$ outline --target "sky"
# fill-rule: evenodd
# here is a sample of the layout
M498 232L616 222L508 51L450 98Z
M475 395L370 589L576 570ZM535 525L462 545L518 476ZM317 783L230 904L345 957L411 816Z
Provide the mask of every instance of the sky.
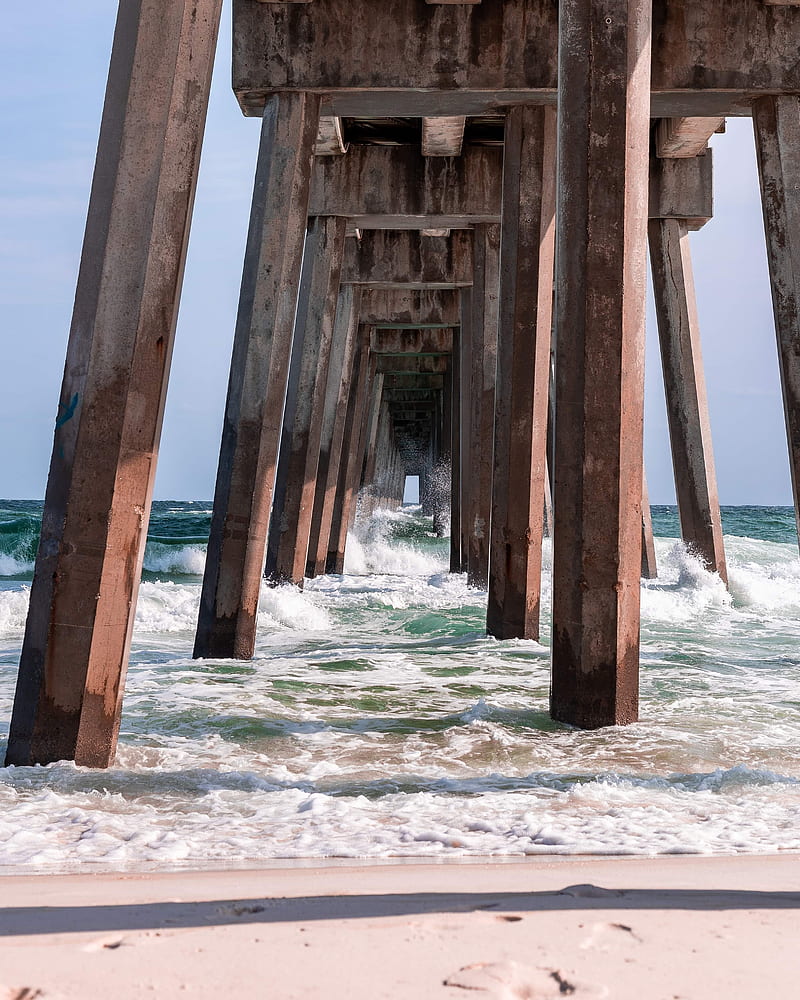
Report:
M41 498L44 493L117 6L113 0L39 0L34 4L6 4L0 41L0 329L3 363L0 367L0 497ZM715 218L691 239L719 491L722 504L791 504L791 489L752 132L750 119L729 119L727 133L713 138L715 161ZM242 117L230 88L230 1L226 3L215 69L154 494L160 499L209 499L213 492L259 130L259 121ZM674 491L653 307L648 314L645 422L645 458L651 503L673 503Z

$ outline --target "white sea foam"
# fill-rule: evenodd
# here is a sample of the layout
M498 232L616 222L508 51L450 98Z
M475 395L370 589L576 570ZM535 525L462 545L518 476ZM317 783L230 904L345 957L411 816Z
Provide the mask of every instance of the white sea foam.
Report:
M270 586L265 583L261 589L259 604L259 629L266 631L275 626L293 630L320 632L331 628L331 621L325 610L317 605L314 600L294 585L286 584L276 587Z
M667 623L685 623L696 620L709 610L720 610L732 606L732 598L718 574L708 572L699 558L688 551L681 542L664 542L660 540L657 546L658 578L653 581L642 581L642 615L645 622L649 620Z
M196 627L200 591L198 585L184 585L172 581L154 582L143 581L140 586L136 611L135 632L160 633L178 633L192 630Z
M27 585L21 587L17 590L6 590L0 591L0 638L11 637L21 634L24 629L29 599L29 589Z
M164 544L152 541L147 543L144 561L144 569L150 572L174 575L202 575L205 567L206 553L206 545L194 544L182 546Z
M377 510L371 518L357 525L355 530L348 535L345 564L345 573L362 576L369 574L386 574L406 576L425 576L446 571L448 567L442 552L437 550L425 550L414 544L393 538L393 532L398 525L408 524L413 516L406 511Z
M22 560L12 555L0 553L0 577L14 577L21 576L32 573L34 565L32 561Z

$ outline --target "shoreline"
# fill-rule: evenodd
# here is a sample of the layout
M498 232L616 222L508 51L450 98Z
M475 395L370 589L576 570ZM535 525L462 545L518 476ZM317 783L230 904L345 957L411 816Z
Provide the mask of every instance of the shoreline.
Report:
M342 859L254 868L0 876L0 998L101 998L251 996L356 1000L380 997L424 999L474 995L479 998L615 997L624 1000L690 1000L703 997L755 998L793 994L800 971L795 929L800 905L800 860L796 854L720 856L543 856L534 858L372 859L369 864Z
M184 861L160 862L133 861L122 865L116 862L86 861L67 862L62 865L43 866L26 863L15 865L0 865L0 884L5 879L32 877L101 876L138 876L219 873L271 872L276 871L407 867L434 868L445 866L503 866L538 864L580 864L595 861L648 861L692 859L713 861L717 859L761 859L795 857L800 870L800 850L789 849L759 852L754 851L702 853L698 852L646 853L550 853L494 855L472 854L468 855L359 857L332 856L326 857L274 857L262 859L239 858L229 861L188 859Z

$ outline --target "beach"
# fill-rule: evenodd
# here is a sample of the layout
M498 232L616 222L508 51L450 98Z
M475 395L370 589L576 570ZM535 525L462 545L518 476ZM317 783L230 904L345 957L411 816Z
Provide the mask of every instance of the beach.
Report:
M379 998L491 997L499 1000L610 997L622 1000L790 997L796 995L800 970L797 931L800 885L796 856L724 858L574 859L419 864L301 865L251 870L7 877L0 880L0 998L29 998L252 997L372 1000Z

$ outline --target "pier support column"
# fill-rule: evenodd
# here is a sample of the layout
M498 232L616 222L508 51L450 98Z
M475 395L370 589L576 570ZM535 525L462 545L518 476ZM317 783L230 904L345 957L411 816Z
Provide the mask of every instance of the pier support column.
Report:
M468 581L472 585L485 590L488 585L493 463L493 438L499 309L499 279L500 227L496 225L478 225L474 232L474 276L471 299L471 365L469 463L471 481L468 532L469 539L468 560Z
M800 536L800 99L796 96L759 98L753 105L753 116L770 275L789 454L797 525Z
M555 517L551 710L553 718L585 728L633 722L638 713L643 394L650 89L651 1L643 0L562 0L559 6L559 92L557 225Z
M652 518L646 474L643 469L642 492L642 542L641 575L642 579L656 579L658 575L653 530Z
M651 265L677 498L682 538L688 548L702 559L709 571L717 572L727 584L727 573L703 365L688 234L685 224L676 219L652 219L648 227Z
M545 488L555 237L555 191L556 117L554 109L522 106L508 111L505 130L500 301L494 439L494 474L487 632L498 638L538 639Z
M342 285L340 290L334 327L322 433L306 572L307 577L324 575L340 464L342 460L342 446L348 400L350 394L361 290L359 285Z
M311 221L306 240L292 355L292 368L284 411L282 440L268 540L265 576L274 583L290 582L300 587L304 581L318 468L326 392L346 226L346 219L336 217L317 217Z
M233 657L245 659L253 656L258 605L287 381L306 223L311 171L319 117L319 96L300 93L283 93L266 99L222 437L213 512L194 651L194 657Z
M471 508L471 495L473 487L473 474L470 464L470 447L472 411L471 374L472 336L472 287L461 289L460 298L459 364L460 372L460 408L459 415L460 437L460 450L459 459L461 472L460 481L460 572L467 572L469 557L469 524Z
M222 0L132 0L119 8L45 502L45 506L5 764L31 765L66 759L94 767L108 767L115 754L125 677L151 503L159 438Z
M460 331L454 340L450 371L451 383L451 395L450 399L451 411L450 425L451 433L450 448L451 470L450 537L450 573L456 573L461 571L461 439L460 413L461 407L461 370L460 343L461 335Z
M366 412L370 389L369 327L360 326L358 332L351 379L352 390L349 395L343 435L342 455L333 510L326 566L326 573L342 574L344 568L347 534L354 520L357 496L364 456L366 433Z

